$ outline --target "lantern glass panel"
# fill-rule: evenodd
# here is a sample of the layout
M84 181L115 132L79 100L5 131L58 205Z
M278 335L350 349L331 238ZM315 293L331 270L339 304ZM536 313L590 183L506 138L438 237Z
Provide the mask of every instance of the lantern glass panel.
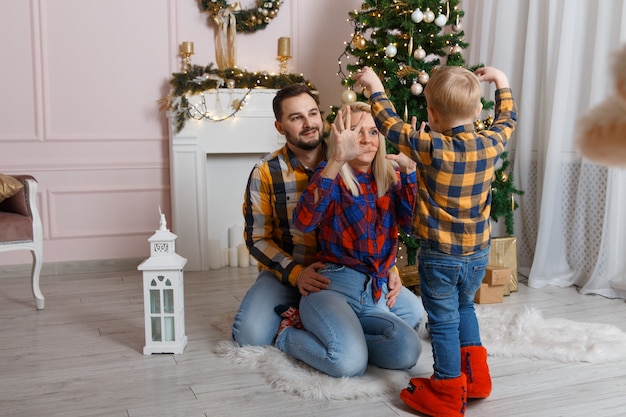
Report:
M160 314L161 310L160 292L161 291L157 289L155 290L150 290L150 310L152 314Z
M152 341L162 341L161 328L161 318L159 317L152 317L151 319Z
M164 318L165 328L165 336L164 341L174 341L175 339L175 321L174 317L166 317Z
M164 313L171 314L175 313L174 312L174 299L173 290L169 289L165 290L163 290L163 307Z

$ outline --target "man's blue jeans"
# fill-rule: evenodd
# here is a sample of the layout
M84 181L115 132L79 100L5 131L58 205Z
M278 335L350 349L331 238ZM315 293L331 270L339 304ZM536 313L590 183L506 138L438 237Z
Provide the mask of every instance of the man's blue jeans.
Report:
M434 375L436 379L448 379L460 376L460 347L481 345L480 332L474 306L474 296L484 277L489 255L489 248L467 256L446 254L431 248L426 242L422 241L418 258L420 285L422 300L428 316L428 327L431 339L434 362Z
M288 354L331 376L339 377L360 375L364 373L368 363L382 368L405 370L414 366L421 353L421 342L415 329L423 318L423 308L419 298L403 287L394 307L390 310L387 306L385 296L389 292L385 284L383 294L378 302L374 302L372 295L372 285L367 275L340 265L329 264L318 272L331 280L329 289L320 291L301 298L300 305L300 314L304 329L287 328L276 339L276 347Z
M232 328L233 340L240 345L248 345L259 346L272 344L279 326L282 319L274 312L274 307L280 304L298 306L301 297L298 288L283 284L272 272L262 270L255 282L245 295L236 314Z

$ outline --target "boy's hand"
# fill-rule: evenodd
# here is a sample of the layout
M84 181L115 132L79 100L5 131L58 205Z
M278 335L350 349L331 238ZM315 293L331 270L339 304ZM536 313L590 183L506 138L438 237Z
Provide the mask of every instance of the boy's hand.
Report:
M365 66L352 76L356 83L369 90L371 94L378 92L384 92L384 87L378 76L376 74L371 68Z
M475 72L476 75L481 82L494 82L497 89L504 88L509 88L509 82L507 77L505 73L498 69L494 67L481 67L483 68L478 68Z
M387 154L385 159L396 161L402 173L409 174L416 171L416 162L404 154L400 153L398 154Z

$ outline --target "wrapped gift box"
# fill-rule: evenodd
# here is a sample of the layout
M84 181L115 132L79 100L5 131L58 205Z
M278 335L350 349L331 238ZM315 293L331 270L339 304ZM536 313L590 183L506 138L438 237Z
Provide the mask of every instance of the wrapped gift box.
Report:
M475 295L474 301L479 304L502 303L504 295L504 285L490 285L484 282L483 282L478 290Z
M512 274L510 268L500 266L488 265L486 270L485 275L483 282L491 286L504 286L510 284Z
M491 265L505 267L510 269L511 277L510 283L504 286L504 295L508 295L512 292L518 291L517 257L517 252L516 237L497 237L491 239L491 244L488 264Z

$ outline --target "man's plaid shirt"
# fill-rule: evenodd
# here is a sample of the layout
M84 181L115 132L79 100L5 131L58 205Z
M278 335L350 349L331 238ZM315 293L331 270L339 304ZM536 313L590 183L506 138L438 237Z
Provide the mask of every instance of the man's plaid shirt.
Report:
M417 162L418 180L418 215L415 221L415 229L419 237L428 241L431 246L445 253L459 255L469 255L489 246L491 232L490 214L491 204L491 189L496 163L515 128L517 119L516 106L510 88L496 89L495 98L495 120L489 129L476 132L473 124L458 126L447 132L417 132L400 118L388 98L381 91L371 95L372 112L379 130L402 152Z
M292 213L303 191L307 188L312 171L306 169L286 146L267 156L255 166L250 175L244 197L243 212L245 221L244 236L251 255L259 261L259 268L268 270L275 274L282 282L295 286L296 281L304 267L314 262L318 247L315 232L307 233L301 232L294 227Z

